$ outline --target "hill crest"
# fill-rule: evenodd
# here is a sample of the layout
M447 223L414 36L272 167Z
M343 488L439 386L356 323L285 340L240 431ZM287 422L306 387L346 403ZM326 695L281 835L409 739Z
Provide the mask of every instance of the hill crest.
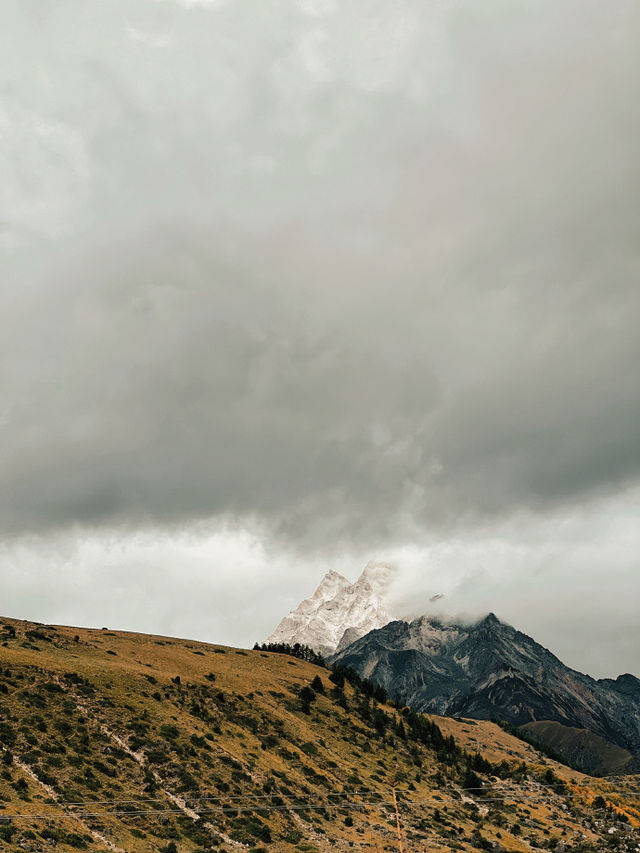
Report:
M601 819L591 803L599 791L613 799L605 782L594 782L547 759L492 724L430 719L376 700L367 684L285 655L223 647L192 641L114 631L50 626L0 619L0 738L3 767L0 777L0 840L10 852L83 849L135 853L201 853L205 850L298 853L397 849L390 785L396 765L402 834L410 849L473 851L481 844L519 852L543 845L550 836L572 845L584 837L596 844L612 827L626 843L636 842L635 829L608 813Z

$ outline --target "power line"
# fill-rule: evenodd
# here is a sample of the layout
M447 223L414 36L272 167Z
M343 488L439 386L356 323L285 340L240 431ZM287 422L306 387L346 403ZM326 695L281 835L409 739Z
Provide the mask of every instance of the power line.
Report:
M430 797L418 799L406 796L407 791L397 789L403 803L423 802L432 799L439 794L459 795L466 794L474 795L482 802L500 799L541 800L552 800L554 795L571 797L582 796L581 792L576 792L569 789L536 792L530 789L524 792L510 789L504 785L489 785L480 787L454 788L436 788ZM152 798L142 797L135 797L123 799L116 799L69 801L58 800L56 804L63 807L113 805L162 803L172 796L180 796L186 804L201 802L219 802L226 803L239 801L243 803L253 803L256 808L263 808L260 803L284 796L277 791L269 794L257 795L223 796L176 794L169 792L163 797ZM346 790L324 793L328 803L337 798L344 799L355 796L382 796L382 792L370 789ZM640 792L624 790L606 791L594 791L586 788L585 793L606 797L615 796L626 796L640 799ZM298 802L304 800L304 795L292 798ZM483 796L492 793L493 797Z
M321 810L337 809L354 810L372 806L393 806L393 802L378 799L357 803L347 802L337 803L329 801L303 803L297 797L295 802L288 804L252 803L246 806L221 805L197 810L198 814L263 812ZM71 811L44 813L22 813L12 814L4 812L3 816L12 819L39 820L94 818L125 817L155 817L170 814L184 814L183 808L146 810L136 809L92 812L88 811ZM528 796L515 793L498 796L478 798L480 803L513 800L528 803L552 803L556 801L549 795L534 795L532 791ZM405 806L419 805L427 802L433 803L434 799L433 795L429 797L413 798L403 798L400 802ZM344 798L357 795L357 791L346 794L341 792L327 796ZM202 800L219 800L225 798L202 798ZM361 793L371 795L377 792L366 791ZM73 804L69 803L57 803L63 806Z
M164 802L168 796L181 796L187 802L211 800L227 801L244 800L257 800L268 799L283 795L277 792L262 795L218 796L205 796L189 795L184 792L177 794L169 792L167 796L158 798L136 797L125 799L118 799L71 801L56 800L58 805L75 806L86 805L121 804L141 802L143 803ZM324 796L352 796L368 794L372 795L381 793L367 788L366 790L345 790L337 792L330 792Z
M171 792L167 795L181 796L186 802L217 801L253 801L268 800L283 795L277 791L268 794L231 796L221 795L190 795L184 792L176 795ZM71 801L57 801L58 805L73 806L115 804L165 802L167 796L161 797L135 797L120 799L115 799ZM453 787L435 789L433 793L463 794L467 793L481 795L485 793L504 792L507 796L511 790L506 783L494 783L483 786L461 788ZM628 796L640 798L640 790L619 789L606 791L594 790L585 787L585 793L603 796ZM374 789L343 790L325 793L325 797L341 797L371 795L381 795L381 792ZM552 793L558 795L579 796L581 792L576 792L569 788L555 788L551 786L545 786L547 792L541 791L539 797L544 793ZM402 796L407 795L407 791L398 788L398 794ZM518 794L514 791L513 796L522 798L522 794ZM535 794L531 789L525 789L526 793Z
M311 803L294 805L269 805L261 808L249 807L244 808L235 806L199 809L198 814L229 813L248 813L256 811L278 812L283 811L300 811L315 810L320 811L332 809L349 810L356 810L372 806L393 806L391 802L377 800L368 802L335 804L328 803L316 804ZM80 812L27 813L11 814L5 813L1 816L12 819L39 820L100 818L119 817L153 817L172 814L184 815L182 808L145 811L132 810L124 811Z

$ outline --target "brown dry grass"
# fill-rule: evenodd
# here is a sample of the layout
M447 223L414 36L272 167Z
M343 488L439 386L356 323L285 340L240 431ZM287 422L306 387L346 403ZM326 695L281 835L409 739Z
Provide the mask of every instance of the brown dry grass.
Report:
M463 748L482 752L490 761L527 762L531 774L525 783L506 782L509 795L506 801L461 793L459 776L430 750L399 739L378 738L355 712L356 698L348 687L349 713L328 696L317 696L309 716L301 711L297 692L318 673L329 691L328 671L278 654L232 649L193 641L124 632L52 626L0 619L17 633L0 646L0 665L8 691L0 694L0 717L17 735L9 749L52 783L60 802L73 798L86 804L74 811L111 812L117 800L134 799L141 816L104 814L81 822L72 809L50 801L47 792L14 763L0 780L1 816L66 812L66 817L42 821L13 820L17 830L2 850L50 850L41 833L45 826L64 831L54 849L68 852L77 848L65 841L70 833L87 838L87 849L108 850L96 832L129 853L152 853L174 842L179 853L201 850L356 851L396 850L389 782L396 765L402 794L400 806L406 850L473 850L473 831L508 850L525 851L554 837L596 836L584 827L589 791L603 786L548 760L491 723L434 718L445 735L452 734ZM201 812L204 826L198 839L193 818L176 813L175 796L188 800L197 795L209 795L208 808L241 806L251 813ZM538 784L536 774L550 768L581 792L571 805ZM323 806L327 810L288 811L299 802ZM333 806L330 796L356 790L375 793L350 795ZM281 804L281 811L261 811L255 803ZM27 799L19 797L20 778L26 779ZM385 712L395 719L399 712L387 705ZM520 836L511 831L516 822L523 828ZM157 775L149 791L149 771ZM356 811L352 806L379 800ZM153 814L156 809L173 811L167 815Z

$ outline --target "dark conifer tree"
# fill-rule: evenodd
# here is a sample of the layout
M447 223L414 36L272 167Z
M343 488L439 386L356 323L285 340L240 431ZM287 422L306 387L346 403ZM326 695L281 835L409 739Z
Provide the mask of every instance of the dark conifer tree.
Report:
M317 693L324 695L325 691L324 685L318 674L314 678L311 683L311 688Z

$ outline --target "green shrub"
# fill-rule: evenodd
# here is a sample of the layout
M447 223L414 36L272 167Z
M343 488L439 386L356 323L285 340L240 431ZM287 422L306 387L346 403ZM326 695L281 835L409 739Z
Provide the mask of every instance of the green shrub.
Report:
M13 746L16 741L16 734L12 727L8 722L4 721L0 721L0 741L7 746Z
M179 729L175 725L171 724L164 724L160 726L159 731L160 735L170 740L175 740L179 735Z
M87 849L87 843L85 839L81 836L77 834L73 833L65 834L63 841L68 845L74 848L79 849Z
M302 832L297 828L290 828L283 836L283 841L292 845L298 844L302 840L303 836Z
M16 830L16 827L10 824L6 825L0 825L0 839L5 840L3 841L11 842L13 836Z

